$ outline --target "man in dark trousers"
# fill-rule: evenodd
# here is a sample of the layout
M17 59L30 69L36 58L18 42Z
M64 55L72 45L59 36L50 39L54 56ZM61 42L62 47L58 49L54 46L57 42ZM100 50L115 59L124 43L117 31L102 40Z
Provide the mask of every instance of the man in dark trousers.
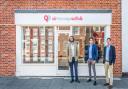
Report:
M113 83L113 66L115 63L116 55L115 48L111 43L111 38L107 38L107 44L104 48L104 60L103 61L105 70L106 82L104 85L104 86L108 86L109 89L111 89L113 86L112 87Z
M89 80L88 78L87 82L91 82L91 76L92 78L91 73L91 68L92 66L94 77L94 81L93 85L96 86L97 82L96 84L96 73L95 64L96 60L98 57L98 50L96 44L95 45L93 37L90 37L89 39L89 43L87 53L87 57L88 61L87 59L89 71Z
M70 83L73 83L75 79L75 82L80 83L79 79L78 78L78 45L76 41L75 43L74 36L70 36L69 39L68 49L69 61L70 71L71 75L71 79Z

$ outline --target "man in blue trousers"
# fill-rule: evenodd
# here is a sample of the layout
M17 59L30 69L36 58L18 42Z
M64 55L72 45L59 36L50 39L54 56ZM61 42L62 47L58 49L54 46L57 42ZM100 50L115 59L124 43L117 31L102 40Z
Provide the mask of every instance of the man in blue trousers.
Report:
M70 36L69 39L68 49L69 61L70 71L71 75L71 79L70 83L73 83L75 79L75 82L80 83L79 79L78 78L78 44L75 42L74 37L75 36Z

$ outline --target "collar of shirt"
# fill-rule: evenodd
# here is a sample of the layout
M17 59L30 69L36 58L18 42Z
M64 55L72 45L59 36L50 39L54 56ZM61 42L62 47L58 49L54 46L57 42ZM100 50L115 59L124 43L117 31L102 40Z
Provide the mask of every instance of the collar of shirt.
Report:
M88 45L90 46L94 45L92 44Z

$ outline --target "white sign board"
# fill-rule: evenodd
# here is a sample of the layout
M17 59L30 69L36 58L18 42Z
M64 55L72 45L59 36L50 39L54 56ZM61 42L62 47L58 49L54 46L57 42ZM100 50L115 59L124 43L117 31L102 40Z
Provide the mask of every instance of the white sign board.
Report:
M15 24L18 25L24 24L25 25L38 25L36 24L41 25L89 25L96 24L100 25L98 24L103 25L110 25L112 21L112 14L110 13L15 13Z

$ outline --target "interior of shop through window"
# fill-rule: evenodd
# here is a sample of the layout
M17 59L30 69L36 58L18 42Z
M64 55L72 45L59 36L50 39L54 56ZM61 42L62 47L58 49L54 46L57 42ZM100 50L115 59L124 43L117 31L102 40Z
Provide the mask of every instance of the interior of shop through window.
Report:
M23 38L23 48L22 46L23 50L23 58L24 63L54 63L54 42L53 44L54 40L54 31L53 27L36 27L31 26L27 27L23 27L22 38Z
M95 41L96 46L97 44L98 49L98 53L99 55L96 61L98 63L102 63L103 59L103 55L104 39L104 30L105 26L56 26L56 29L61 31L62 29L62 33L58 33L58 69L63 70L61 69L65 70L69 69L68 64L68 56L67 51L68 39L70 35L70 33L75 36L75 41L77 41L78 45L78 56L79 54L78 61L80 63L87 63L87 57L86 59L87 51L87 46L89 42L89 37L94 37ZM35 63L50 64L54 63L56 59L54 59L54 40L55 26L23 26L22 29L22 45L23 63ZM63 33L63 31L69 31L69 33Z

